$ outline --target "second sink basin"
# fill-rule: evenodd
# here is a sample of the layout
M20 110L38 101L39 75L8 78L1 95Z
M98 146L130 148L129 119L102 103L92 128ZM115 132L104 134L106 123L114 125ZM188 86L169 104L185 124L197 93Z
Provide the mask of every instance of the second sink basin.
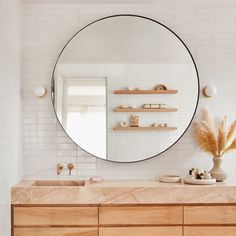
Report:
M85 181L83 180L38 180L33 182L32 186L85 186Z

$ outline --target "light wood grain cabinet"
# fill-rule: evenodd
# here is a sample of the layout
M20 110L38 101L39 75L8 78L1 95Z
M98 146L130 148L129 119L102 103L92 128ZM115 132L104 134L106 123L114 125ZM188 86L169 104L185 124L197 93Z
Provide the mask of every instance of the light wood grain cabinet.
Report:
M99 207L99 220L100 224L105 225L163 225L182 224L182 206L123 206L119 207Z
M185 206L184 209L184 224L201 224L205 225L212 224L227 224L225 225L231 224L235 224L236 226L236 206Z
M182 236L182 227L101 227L99 230L99 236Z
M90 227L92 228L63 228L57 227L59 228L15 228L14 231L14 236L97 236L98 234L98 229L96 228Z
M236 227L232 227L228 226L229 227L215 226L208 227L206 226L202 227L198 227L194 226L195 227L190 227L186 226L185 228L184 226L184 236L235 236L236 234Z
M75 226L98 225L98 207L67 207L14 207L14 225L17 226L62 226L60 225L67 226Z
M13 236L106 236L184 236L236 236L236 206L224 205L213 206L206 205L196 206L187 206L181 205L177 206L169 205L129 205L121 206L117 205L101 206L102 205L94 206L25 206L13 206L12 213L13 231Z

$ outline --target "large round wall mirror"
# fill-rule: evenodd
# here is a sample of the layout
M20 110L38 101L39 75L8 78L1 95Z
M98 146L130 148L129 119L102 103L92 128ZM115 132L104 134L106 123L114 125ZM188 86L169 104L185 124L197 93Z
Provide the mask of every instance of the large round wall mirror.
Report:
M52 99L57 118L65 131L72 140L85 151L95 156L106 160L118 162L130 162L139 161L153 157L165 151L178 141L190 125L197 107L199 95L199 80L195 63L187 47L176 34L164 25L146 17L131 15L116 15L100 19L88 25L75 34L64 47L55 65L52 82Z

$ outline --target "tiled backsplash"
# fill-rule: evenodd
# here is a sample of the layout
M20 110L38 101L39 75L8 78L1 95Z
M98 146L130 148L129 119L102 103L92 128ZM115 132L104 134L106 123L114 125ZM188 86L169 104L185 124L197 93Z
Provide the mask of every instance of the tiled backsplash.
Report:
M235 118L236 112L235 88L236 82L236 0L225 1L219 0L183 0L177 1L165 0L157 0L155 5L141 4L100 4L96 5L82 4L33 4L27 3L24 7L23 61L23 100L24 122L24 178L68 178L67 170L63 171L62 176L56 177L55 167L57 163L65 163L72 162L76 164L76 170L72 173L72 177L85 178L95 175L100 175L108 179L152 179L162 174L176 174L185 175L187 169L194 166L209 169L212 165L211 160L207 155L199 151L194 143L190 129L177 144L160 156L143 162L128 164L106 162L90 156L75 145L62 130L55 117L49 94L43 99L36 99L33 94L33 88L38 85L45 85L49 92L53 67L61 49L70 37L82 27L95 20L108 15L128 13L142 15L152 18L166 25L180 36L189 48L195 59L198 67L201 85L214 84L218 87L218 93L213 99L208 99L201 96L199 110L202 106L206 106L216 116L228 115L231 120ZM236 158L234 153L225 156L224 166L230 177L235 177Z

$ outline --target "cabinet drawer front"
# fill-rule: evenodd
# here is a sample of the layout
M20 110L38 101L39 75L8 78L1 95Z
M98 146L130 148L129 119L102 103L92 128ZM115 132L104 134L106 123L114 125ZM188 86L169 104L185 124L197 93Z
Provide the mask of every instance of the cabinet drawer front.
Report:
M99 236L145 236L182 236L182 229L181 227L177 227L173 226L175 227L110 227L100 228L99 231Z
M187 236L235 236L236 234L236 227L223 227L216 226L212 227L184 227L184 235Z
M96 236L98 235L98 231L97 228L15 228L14 231L14 236Z
M236 206L186 206L188 207L184 207L184 223L187 224L236 224Z
M98 207L14 207L14 225L17 226L55 226L59 225L64 226L69 226L90 225L98 225Z
M159 206L134 206L130 207L101 207L99 211L99 223L103 225L115 225L113 224L122 225L127 225L131 224L142 225L149 225L172 224L182 224L182 207L174 206L159 207Z

